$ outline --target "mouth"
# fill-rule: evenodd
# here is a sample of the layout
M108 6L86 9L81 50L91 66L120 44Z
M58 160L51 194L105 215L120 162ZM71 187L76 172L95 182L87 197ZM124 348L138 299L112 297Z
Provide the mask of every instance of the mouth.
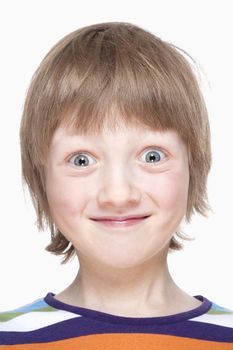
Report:
M113 228L121 228L133 226L143 222L149 217L151 216L149 215L145 216L137 217L130 217L122 219L111 219L107 218L99 219L91 219L94 221L98 224L99 224L106 227Z

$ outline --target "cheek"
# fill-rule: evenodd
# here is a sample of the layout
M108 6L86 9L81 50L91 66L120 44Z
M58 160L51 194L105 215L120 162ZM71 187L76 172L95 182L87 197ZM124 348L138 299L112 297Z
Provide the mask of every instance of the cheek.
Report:
M78 214L85 205L88 196L88 192L86 189L86 187L79 183L73 178L60 178L53 176L47 181L47 196L52 216L57 217L63 215L65 215L71 218Z
M151 185L152 190L150 190L151 195L160 208L169 211L174 211L174 209L180 210L186 210L188 194L189 180L189 176L187 172L185 173L177 171L178 172L171 172L167 173L159 174L155 177L152 187Z

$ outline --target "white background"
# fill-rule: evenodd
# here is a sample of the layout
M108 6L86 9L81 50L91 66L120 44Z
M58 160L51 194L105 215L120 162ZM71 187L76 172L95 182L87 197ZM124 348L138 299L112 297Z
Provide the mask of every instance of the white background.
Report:
M0 81L1 95L0 110L0 170L0 218L1 222L0 239L0 310L7 310L30 302L45 295L49 291L57 293L64 289L73 279L78 268L76 259L64 266L60 266L60 259L43 250L49 242L49 232L38 232L35 225L36 217L28 194L23 192L21 181L21 172L19 142L19 127L24 99L31 76L46 53L60 38L77 28L99 22L116 21L124 21L131 22L151 31L163 39L173 43L190 53L198 63L202 71L202 83L209 111L212 135L213 164L208 183L210 201L215 212L207 219L196 216L191 225L185 228L186 232L195 237L195 241L185 243L184 252L173 253L169 258L170 270L178 285L192 295L201 294L221 305L233 308L233 292L232 273L233 257L232 250L233 242L232 219L233 178L232 155L233 148L232 121L232 102L233 54L232 39L233 27L231 1L145 1L140 2L132 1L50 1L46 0L34 1L8 1L0 4L0 42L1 48Z

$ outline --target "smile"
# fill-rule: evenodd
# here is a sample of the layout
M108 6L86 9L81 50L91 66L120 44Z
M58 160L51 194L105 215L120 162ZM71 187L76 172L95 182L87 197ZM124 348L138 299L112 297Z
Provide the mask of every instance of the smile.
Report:
M111 220L107 219L101 220L93 220L99 225L111 228L123 228L138 225L138 224L143 222L144 221L148 218L148 216L146 217L135 218L131 218L124 220Z

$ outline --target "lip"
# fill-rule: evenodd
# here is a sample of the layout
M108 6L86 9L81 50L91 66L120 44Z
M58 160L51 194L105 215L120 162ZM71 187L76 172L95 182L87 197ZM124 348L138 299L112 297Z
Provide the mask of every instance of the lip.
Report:
M124 216L120 217L114 216L98 217L95 217L91 218L92 220L97 221L119 221L117 222L124 221L134 219L142 219L150 216L150 214L142 214L138 215Z
M95 220L92 221L95 221L98 225L99 223L102 227L113 228L125 228L138 225L139 224L146 220L146 219L151 216L136 216L132 217L128 217L123 220L123 218L120 219L122 220L110 219L109 217L107 218Z

